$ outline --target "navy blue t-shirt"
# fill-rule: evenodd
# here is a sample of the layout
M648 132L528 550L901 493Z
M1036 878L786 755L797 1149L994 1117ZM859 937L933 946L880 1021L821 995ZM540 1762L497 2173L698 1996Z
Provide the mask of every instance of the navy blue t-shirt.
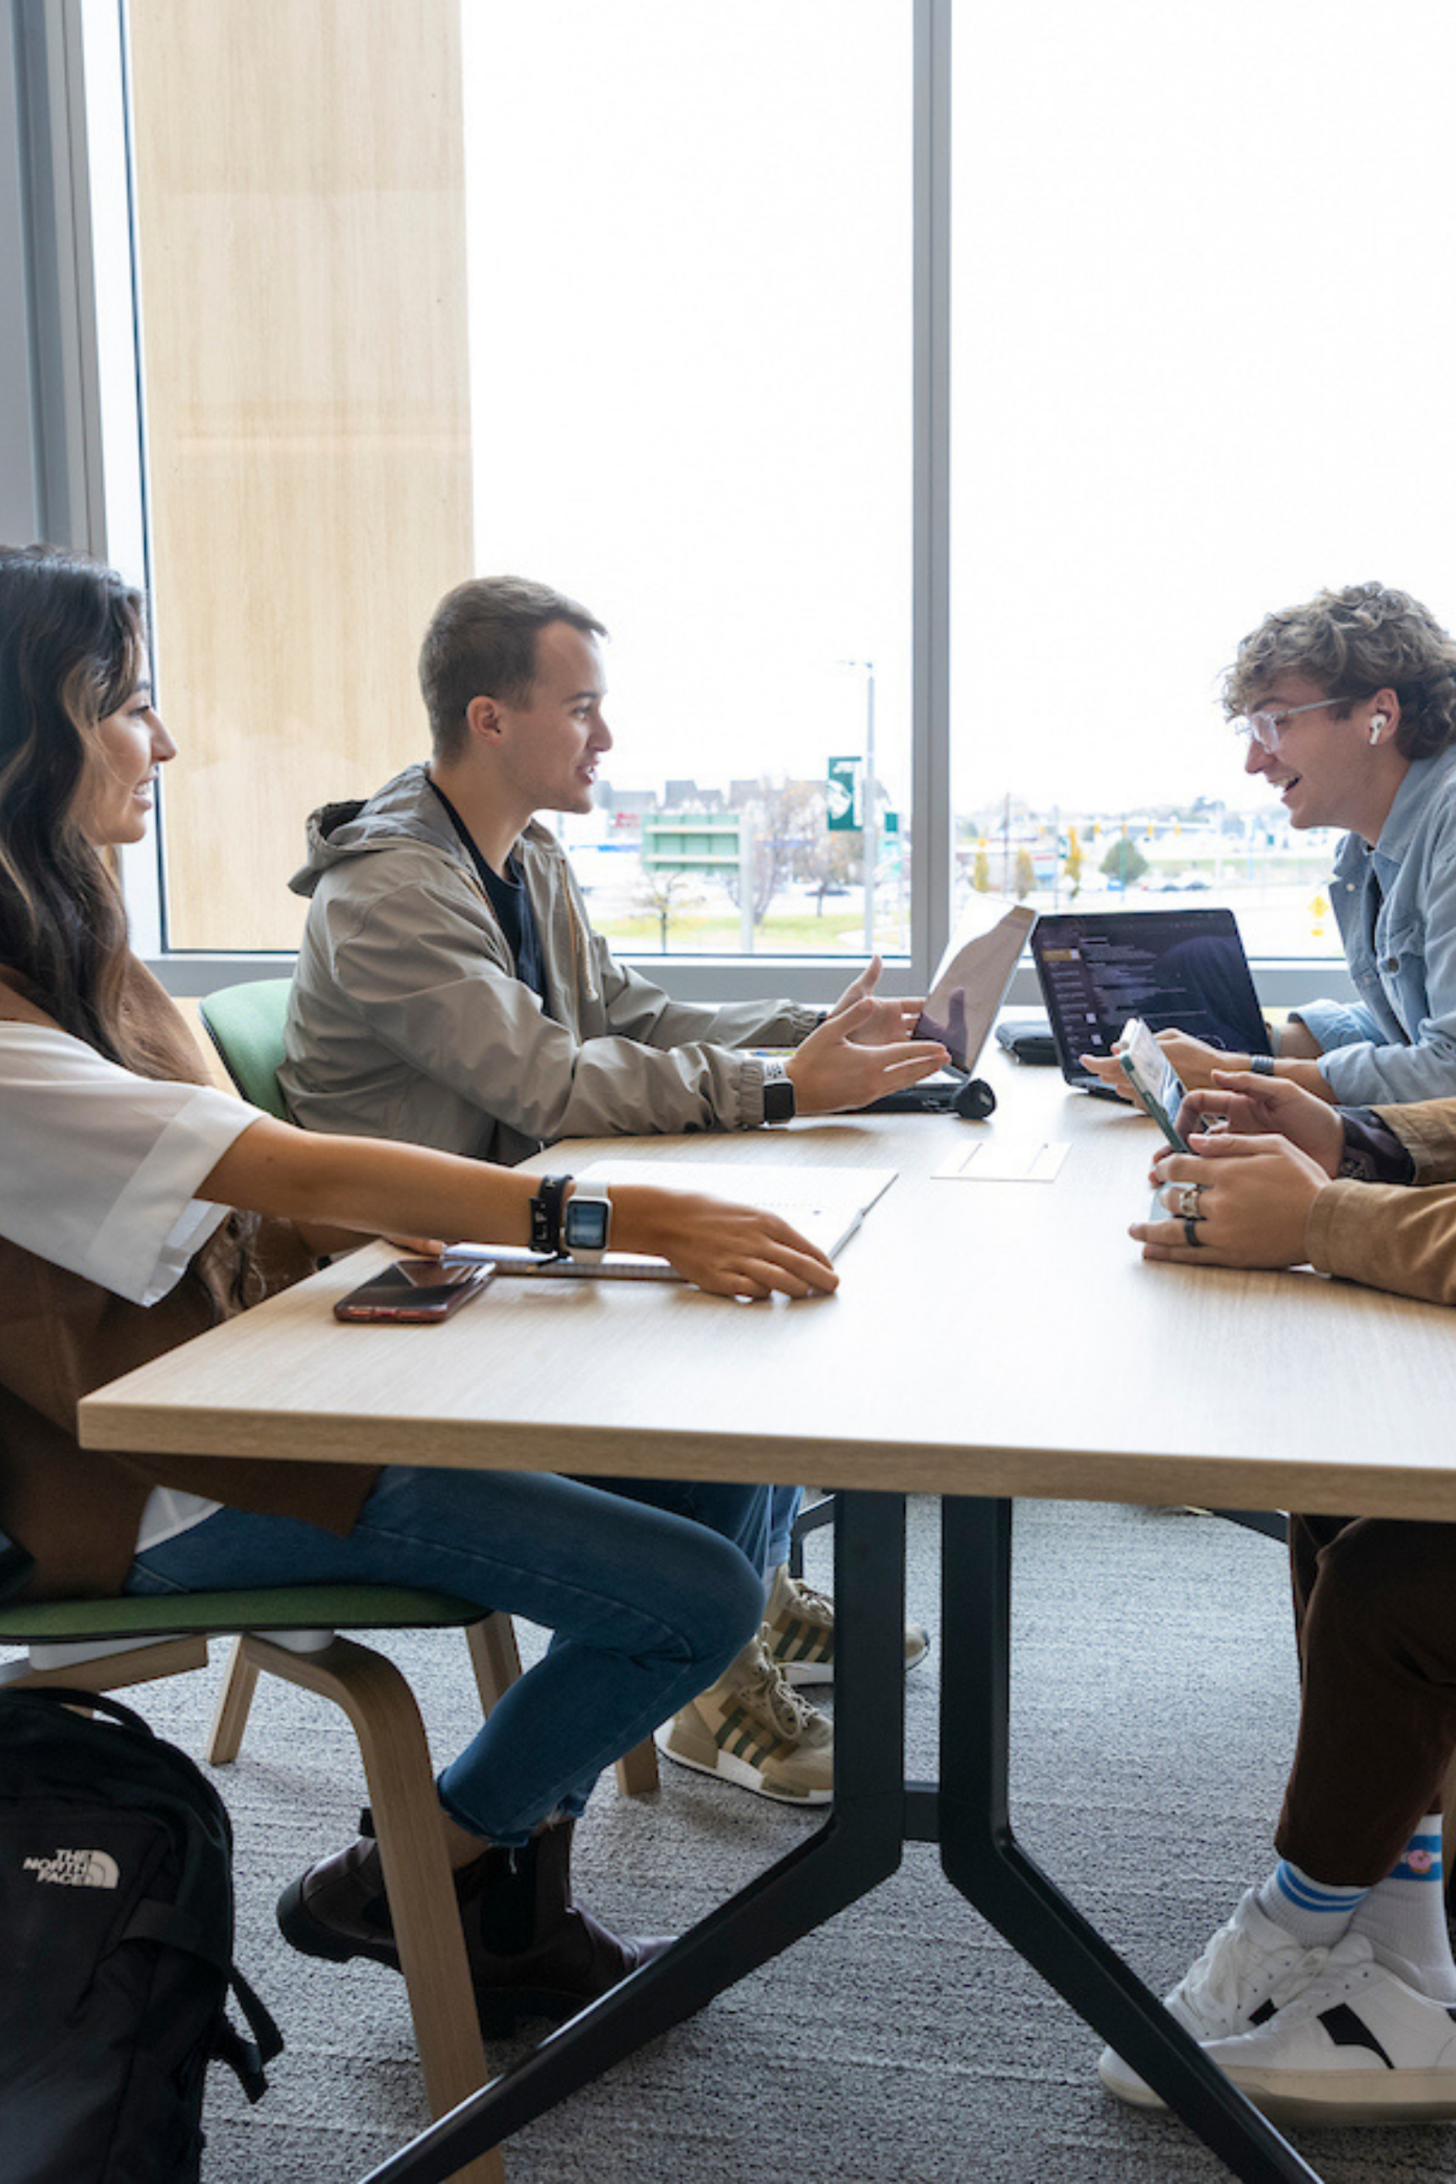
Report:
M508 858L504 877L495 873L483 856L465 824L448 797L432 780L429 784L444 807L468 852L497 916L513 958L517 977L535 993L545 1009L547 1003L544 958L534 911L514 855Z

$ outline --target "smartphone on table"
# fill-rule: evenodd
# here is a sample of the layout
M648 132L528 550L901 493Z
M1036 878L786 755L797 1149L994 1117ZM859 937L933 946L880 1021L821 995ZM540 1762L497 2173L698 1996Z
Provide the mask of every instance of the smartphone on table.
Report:
M1133 1018L1125 1025L1118 1044L1118 1059L1137 1101L1158 1125L1170 1145L1181 1153L1190 1150L1176 1124L1185 1093L1184 1086L1152 1032L1141 1019Z
M334 1306L334 1316L344 1322L380 1322L406 1324L431 1324L445 1320L488 1285L497 1271L489 1261L463 1265L423 1257L399 1260L340 1299Z

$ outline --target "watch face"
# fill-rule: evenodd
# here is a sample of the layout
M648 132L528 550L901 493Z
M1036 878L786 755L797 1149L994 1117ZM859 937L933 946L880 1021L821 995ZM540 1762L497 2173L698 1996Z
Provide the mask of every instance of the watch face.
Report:
M783 1077L769 1080L764 1084L763 1093L764 1117L767 1122L774 1123L794 1119L796 1112L795 1088L791 1080Z
M564 1230L565 1239L569 1248L597 1251L605 1249L609 1230L610 1205L600 1200L573 1198L566 1208Z

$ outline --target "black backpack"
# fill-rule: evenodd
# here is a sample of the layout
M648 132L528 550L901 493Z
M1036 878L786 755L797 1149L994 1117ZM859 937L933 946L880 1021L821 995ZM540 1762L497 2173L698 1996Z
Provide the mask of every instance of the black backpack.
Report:
M200 2120L207 2063L215 2055L233 2067L251 2101L266 2090L262 2067L283 2045L273 2021L233 1966L232 1831L223 1801L196 1765L124 1705L80 1690L0 1690L0 2167L7 2184L196 2184L203 2141ZM230 1986L254 2037L243 2040L224 2012ZM97 1721L67 1710L66 1701L112 1717Z

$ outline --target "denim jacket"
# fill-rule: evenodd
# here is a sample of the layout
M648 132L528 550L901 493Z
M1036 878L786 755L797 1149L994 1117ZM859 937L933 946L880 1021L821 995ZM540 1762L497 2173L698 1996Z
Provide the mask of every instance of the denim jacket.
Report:
M1349 967L1360 1000L1355 1005L1318 1000L1295 1011L1324 1049L1318 1065L1337 1103L1344 1105L1418 1101L1456 1094L1456 751L1455 746L1409 766L1374 849L1355 833L1345 836L1337 854L1332 884L1334 906Z

